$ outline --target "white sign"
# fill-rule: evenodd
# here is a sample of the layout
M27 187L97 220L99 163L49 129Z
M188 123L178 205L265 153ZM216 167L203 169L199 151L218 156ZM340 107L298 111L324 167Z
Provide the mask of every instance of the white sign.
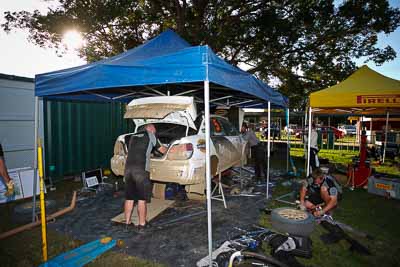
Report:
M85 178L87 186L87 187L91 188L89 187L93 187L99 185L98 180L96 176L92 176L92 177Z
M0 179L0 203L5 203L24 198L28 198L33 196L34 172L34 171L31 167L22 168L12 169L8 170L9 176L13 180L14 184L14 191L12 192L7 191L7 187L4 182L4 180ZM37 175L36 191L36 195L40 194L39 180L40 182L39 175ZM47 188L44 187L45 193Z
M1 178L0 185L0 203L4 203L9 202L23 198L23 192L20 179L19 172L17 171L9 171L9 175L12 180L13 180L14 184L14 191L8 191L7 187L4 180L2 179Z

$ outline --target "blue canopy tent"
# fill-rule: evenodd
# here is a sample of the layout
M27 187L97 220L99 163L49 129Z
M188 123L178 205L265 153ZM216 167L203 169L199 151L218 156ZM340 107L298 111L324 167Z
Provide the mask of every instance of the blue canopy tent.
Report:
M113 57L89 64L81 66L48 73L36 75L35 80L35 95L41 97L50 97L54 98L102 101L122 101L127 102L134 98L152 95L159 95L161 91L169 90L171 94L176 94L194 93L194 89L198 88L202 96L203 82L207 80L214 84L212 88L221 89L214 92L218 95L226 95L230 91L235 90L235 98L250 100L246 105L236 103L240 106L264 106L266 101L270 101L272 105L282 107L286 106L286 102L282 95L257 79L252 75L229 64L220 58L207 46L192 46L171 30L167 30L158 36L142 45Z
M206 122L206 171L207 191L209 250L211 263L212 242L211 229L211 207L210 146L209 108L210 104L215 105L245 107L268 107L269 115L271 107L286 108L288 104L286 99L278 92L256 78L252 75L229 64L220 58L207 46L192 46L171 30L167 30L158 36L142 45L113 57L85 65L53 72L36 75L35 80L35 90L36 102L38 102L38 97L69 100L98 101L118 101L127 102L135 98L159 95L192 95L198 103L204 103L204 107ZM268 158L270 145L268 136ZM37 117L35 121L36 127L38 123ZM35 140L37 140L37 132L35 132Z

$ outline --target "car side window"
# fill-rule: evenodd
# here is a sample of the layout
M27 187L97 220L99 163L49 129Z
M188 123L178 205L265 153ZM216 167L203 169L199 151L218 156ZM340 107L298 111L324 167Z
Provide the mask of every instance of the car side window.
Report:
M218 120L222 126L224 130L226 136L239 136L239 133L237 129L227 120L222 118L218 118Z

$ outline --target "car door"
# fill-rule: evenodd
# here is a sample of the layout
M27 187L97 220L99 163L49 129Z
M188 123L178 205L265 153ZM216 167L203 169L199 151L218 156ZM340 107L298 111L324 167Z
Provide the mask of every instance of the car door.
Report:
M229 160L229 164L228 162L229 167L230 167L240 162L241 157L242 153L242 145L243 141L238 130L226 119L221 117L218 117L217 119L221 125L223 129L225 134L225 138L226 142L223 144L225 145L224 150L225 151L224 156L226 155Z

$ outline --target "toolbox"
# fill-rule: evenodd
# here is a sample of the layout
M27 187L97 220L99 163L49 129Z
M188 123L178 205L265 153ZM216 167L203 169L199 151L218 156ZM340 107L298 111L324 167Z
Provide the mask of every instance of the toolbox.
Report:
M368 192L374 194L387 197L390 198L400 199L400 178L396 178L378 177L372 176L368 178Z

